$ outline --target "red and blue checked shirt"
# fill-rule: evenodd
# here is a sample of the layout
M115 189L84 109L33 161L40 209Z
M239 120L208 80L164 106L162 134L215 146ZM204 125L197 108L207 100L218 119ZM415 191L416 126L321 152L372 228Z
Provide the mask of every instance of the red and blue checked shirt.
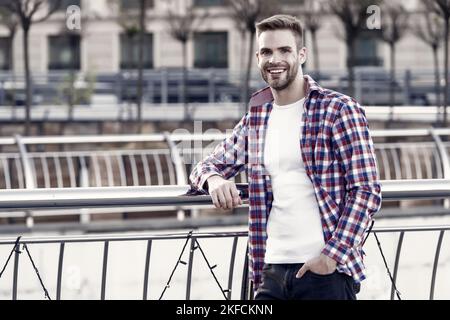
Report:
M337 270L351 276L358 283L365 279L362 245L365 233L374 215L381 207L381 190L378 178L376 159L373 145L364 111L354 99L340 93L320 87L311 77L304 75L307 89L302 120L303 130L299 145L305 169L314 189L320 211L325 243L322 253L337 261ZM232 134L222 141L211 154L197 164L190 175L191 186L195 189L202 189L207 178L217 173L227 179L235 176L243 170L247 170L249 189L249 268L255 291L260 285L267 236L266 227L273 199L270 176L265 169L263 160L265 136L269 116L272 109L273 97L269 87L252 94L249 110L234 128Z

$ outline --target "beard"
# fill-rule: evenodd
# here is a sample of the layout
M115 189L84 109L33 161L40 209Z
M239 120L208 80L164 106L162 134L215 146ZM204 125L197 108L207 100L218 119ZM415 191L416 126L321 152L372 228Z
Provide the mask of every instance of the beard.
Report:
M299 63L297 60L292 66L287 63L274 65L267 62L260 70L262 77L267 84L274 90L281 91L289 87L289 86L295 79L297 75L299 67ZM269 73L267 69L269 68L273 68L276 67L281 67L287 70L278 76L280 77L274 78L271 76L273 75Z

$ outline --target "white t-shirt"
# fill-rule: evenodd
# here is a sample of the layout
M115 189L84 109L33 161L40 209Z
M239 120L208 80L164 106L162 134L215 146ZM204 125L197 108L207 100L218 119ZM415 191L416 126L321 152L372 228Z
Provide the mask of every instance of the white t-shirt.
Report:
M274 104L269 117L264 150L264 164L271 177L273 196L273 202L267 225L267 238L265 259L265 263L303 263L319 255L325 244L319 210L312 183L306 173L301 155L300 143L302 128L302 115L305 98L291 104L280 106Z

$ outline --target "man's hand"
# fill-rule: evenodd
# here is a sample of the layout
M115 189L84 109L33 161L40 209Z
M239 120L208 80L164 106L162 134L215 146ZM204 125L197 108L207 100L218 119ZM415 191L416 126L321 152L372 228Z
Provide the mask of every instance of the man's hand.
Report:
M308 271L321 275L326 275L331 274L336 271L337 262L334 260L323 254L320 254L320 256L306 262L300 269L297 273L296 278L300 278Z
M218 175L213 175L207 179L209 193L211 196L214 204L216 208L220 208L225 210L234 208L242 204L242 201L239 195L239 193L234 182L229 181Z

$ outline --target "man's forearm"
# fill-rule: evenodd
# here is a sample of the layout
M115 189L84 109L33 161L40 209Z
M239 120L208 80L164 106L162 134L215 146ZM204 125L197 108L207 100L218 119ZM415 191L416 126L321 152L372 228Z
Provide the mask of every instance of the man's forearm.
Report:
M338 224L331 237L327 242L322 253L333 259L340 264L345 264L353 249L360 245L374 213L377 212L381 203L380 188L378 183L371 187L367 186L360 187L355 191L351 192L347 198L345 206L339 219Z

